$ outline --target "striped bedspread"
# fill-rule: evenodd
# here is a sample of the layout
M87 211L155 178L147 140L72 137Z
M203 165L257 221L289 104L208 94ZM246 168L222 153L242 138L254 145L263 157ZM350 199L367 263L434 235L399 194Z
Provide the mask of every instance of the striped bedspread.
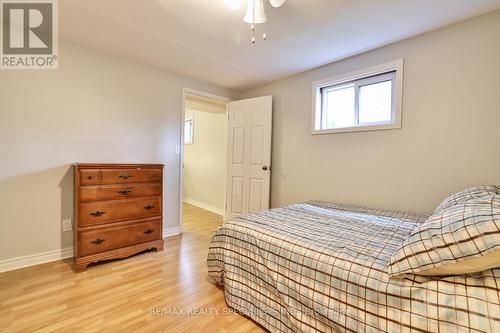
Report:
M435 278L408 275L403 278L388 278L387 265L391 256L398 248L414 227L423 222L428 216L405 213L389 212L321 202L310 202L252 214L227 222L216 230L209 249L207 262L209 275L224 287L225 297L228 305L253 319L271 332L469 332L500 332L500 304L499 299L500 269L489 270L475 275Z

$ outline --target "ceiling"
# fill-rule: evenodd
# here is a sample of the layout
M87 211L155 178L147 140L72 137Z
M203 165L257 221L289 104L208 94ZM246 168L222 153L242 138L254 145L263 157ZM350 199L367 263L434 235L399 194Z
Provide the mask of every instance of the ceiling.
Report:
M244 8L234 11L228 9L222 0L60 0L60 36L64 40L156 66L224 87L241 91L403 39L500 8L500 0L288 0L283 7L277 9L267 6L268 24L267 28L269 37L267 41L258 40L255 45L251 45L249 26L243 22Z

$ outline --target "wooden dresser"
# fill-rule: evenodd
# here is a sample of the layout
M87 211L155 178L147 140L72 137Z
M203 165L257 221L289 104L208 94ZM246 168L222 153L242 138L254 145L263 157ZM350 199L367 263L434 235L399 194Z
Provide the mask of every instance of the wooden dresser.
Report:
M88 264L104 260L124 258L145 250L152 249L163 250L162 224L163 170L163 165L117 164L74 164L75 182L75 208L74 212L75 230L74 236L75 260L75 268L77 272L86 270Z

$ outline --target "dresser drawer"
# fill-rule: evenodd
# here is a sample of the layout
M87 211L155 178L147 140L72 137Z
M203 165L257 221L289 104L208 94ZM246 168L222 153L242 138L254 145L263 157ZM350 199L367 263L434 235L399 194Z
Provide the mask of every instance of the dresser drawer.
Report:
M126 198L162 196L162 183L149 183L147 184L138 184L116 185L86 186L81 187L79 190L79 202L89 202L107 200L117 200Z
M146 169L102 169L101 172L101 184L118 184L135 183L148 182L150 177L150 170Z
M150 169L149 172L149 181L152 182L161 182L163 179L163 169Z
M162 184L154 183L149 183L147 184L140 184L118 185L104 185L100 186L99 195L99 200L107 200L120 199L130 197L146 197L162 196Z
M97 230L79 232L80 250L81 256L85 256L93 254L139 244L161 239L161 219L155 221L138 223L126 226L104 228Z
M100 170L96 170L94 169L86 170L84 169L79 171L80 184L83 185L92 185L99 184L100 179L99 178Z
M129 197L135 197L148 196L148 185L144 184L131 184L129 185L102 185L99 190L99 200L106 200L121 199Z
M161 216L161 197L148 197L146 198L140 198L112 201L92 203L83 203L80 205L79 216L79 226L82 227L108 223L154 216Z

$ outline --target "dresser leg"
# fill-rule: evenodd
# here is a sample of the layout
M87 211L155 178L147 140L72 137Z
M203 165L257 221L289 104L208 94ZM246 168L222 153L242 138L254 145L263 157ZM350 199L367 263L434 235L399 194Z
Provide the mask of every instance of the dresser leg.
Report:
M87 269L88 264L77 264L75 263L74 269L75 267L75 272L79 273L80 272L86 271Z

